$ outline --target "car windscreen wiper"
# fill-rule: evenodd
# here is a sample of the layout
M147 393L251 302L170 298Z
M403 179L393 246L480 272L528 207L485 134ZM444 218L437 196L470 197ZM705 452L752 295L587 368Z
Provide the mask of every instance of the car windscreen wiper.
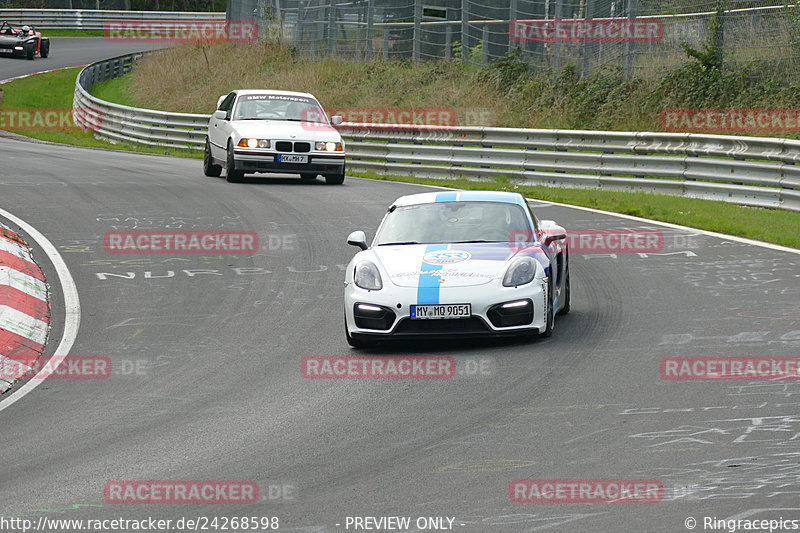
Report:
M489 240L478 239L474 240L451 241L452 244L475 243L490 243L505 242L507 241Z
M394 242L382 243L378 244L378 246L399 245L400 245L423 244L416 241L404 241L400 242Z

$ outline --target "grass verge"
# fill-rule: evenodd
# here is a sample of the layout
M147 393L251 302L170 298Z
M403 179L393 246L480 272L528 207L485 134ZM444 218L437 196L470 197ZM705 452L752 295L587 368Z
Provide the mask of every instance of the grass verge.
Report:
M104 30L98 29L81 30L73 29L46 29L38 30L36 31L40 31L44 37L102 37L104 34Z
M0 115L3 119L2 128L7 131L42 140L87 147L94 147L128 151L174 155L183 157L202 158L202 152L182 149L142 146L126 142L112 143L95 137L93 132L81 130L75 127L70 118L68 123L61 122L60 117L69 114L72 107L75 82L80 67L76 67L32 76L7 83L0 86ZM22 113L27 112L32 117L43 117L42 112L54 111L59 118L58 123L50 128L42 126L32 118L26 125L21 125Z
M562 188L526 185L505 179L475 182L464 179L447 180L393 175L380 175L373 172L349 172L349 174L372 179L441 186L473 190L507 190L521 193L529 198L587 207L677 224L720 233L758 240L800 249L800 213L792 211L741 206L724 202L680 197L640 192L625 192Z

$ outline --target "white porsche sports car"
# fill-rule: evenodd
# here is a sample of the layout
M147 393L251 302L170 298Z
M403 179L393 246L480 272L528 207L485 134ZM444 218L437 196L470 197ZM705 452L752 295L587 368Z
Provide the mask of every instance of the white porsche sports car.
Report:
M445 191L404 196L394 202L382 220L371 246L367 245L364 231L355 231L348 236L348 243L361 248L348 265L345 276L345 329L350 346L361 347L377 340L426 336L462 337L466 336L551 335L556 314L569 312L570 306L569 261L565 230L551 221L538 221L521 194L496 191Z
M345 177L345 144L334 126L342 123L342 117L334 116L330 120L314 96L307 93L271 90L236 90L219 98L216 110L210 118L205 146L203 168L206 176L220 177L224 165L227 181L240 182L246 173L266 172L299 174L304 181L314 181L319 173L324 175L328 184L342 184Z

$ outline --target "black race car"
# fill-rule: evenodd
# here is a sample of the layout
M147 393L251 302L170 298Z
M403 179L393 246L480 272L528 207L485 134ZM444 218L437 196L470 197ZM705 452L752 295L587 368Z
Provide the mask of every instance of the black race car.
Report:
M32 27L26 25L19 28L12 27L8 22L3 22L0 26L0 56L22 56L32 61L37 53L44 59L49 56L50 43L48 38L44 37Z

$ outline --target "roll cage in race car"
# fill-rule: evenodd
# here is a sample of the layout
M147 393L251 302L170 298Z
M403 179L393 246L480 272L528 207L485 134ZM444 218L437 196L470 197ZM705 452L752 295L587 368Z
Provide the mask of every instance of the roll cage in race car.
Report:
M25 57L31 60L38 54L43 58L49 57L50 43L48 38L44 37L32 27L27 26L15 27L4 21L0 26L0 56L12 56Z

